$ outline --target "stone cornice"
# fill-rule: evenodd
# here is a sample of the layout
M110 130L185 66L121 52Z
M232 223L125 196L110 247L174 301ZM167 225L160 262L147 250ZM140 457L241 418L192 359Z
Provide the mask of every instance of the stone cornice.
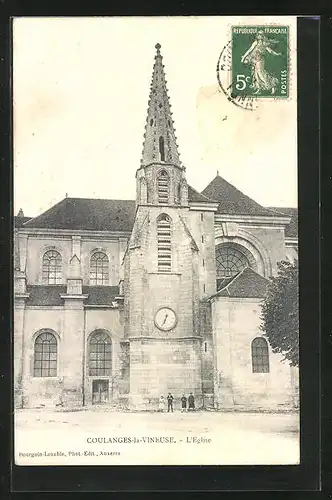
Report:
M139 202L138 207L145 207L149 208L154 207L154 208L173 209L188 209L189 207L189 205L185 205L164 203L140 203Z
M89 295L87 294L60 294L60 298L66 300L72 300L70 299L77 300L83 300L87 299Z
M296 245L297 247L298 243L298 238L287 238L286 236L285 241L285 245L288 246L292 246Z
M40 310L45 311L45 310L49 311L50 310L54 311L55 310L59 310L63 311L64 309L64 305L31 305L27 304L26 307L27 310Z
M29 293L14 293L14 298L15 300L20 299L26 300L27 299L31 296L30 295Z
M104 231L68 229L58 229L38 228L34 228L19 228L18 230L19 234L31 236L36 237L43 237L47 236L51 238L55 236L57 237L61 236L64 238L80 237L84 237L90 239L94 238L103 239L110 239L117 240L121 238L127 238L131 236L131 232L127 231Z
M167 166L169 166L177 168L182 171L184 170L184 167L168 161L163 162L159 161L160 162L152 162L145 165L141 165L136 171L136 177L138 172L152 166L159 168Z
M189 202L189 206L190 210L195 211L207 211L216 212L218 208L219 204L220 203L210 202Z
M146 274L151 275L168 275L166 276L174 275L181 276L182 274L183 273L175 272L162 272L159 271L155 272L149 272Z
M241 215L219 214L219 213L215 215L215 223L230 222L234 222L246 224L247 223L260 225L261 224L273 225L277 225L281 226L290 224L291 217L285 216L273 216L275 215L267 216Z
M118 310L119 308L119 306L118 305L114 306L111 304L84 304L84 309L105 309Z
M164 336L133 336L127 337L123 340L135 341L138 340L142 340L146 341L147 340L154 341L158 340L165 341L178 341L199 340L203 340L203 336L194 336L178 337L170 335L168 337Z
M237 297L221 295L218 295L218 291L206 299L207 302L223 301L224 302L241 302L239 303L248 302L254 302L258 304L262 302L265 298L253 297Z

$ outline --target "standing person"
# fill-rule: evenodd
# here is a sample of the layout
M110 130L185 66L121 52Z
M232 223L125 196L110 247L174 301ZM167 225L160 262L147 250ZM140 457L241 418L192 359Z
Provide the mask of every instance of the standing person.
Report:
M188 410L190 411L194 411L195 409L195 400L193 395L191 391L190 394L188 398Z
M187 407L187 399L184 393L181 398L181 412L182 412L186 411Z
M168 407L168 412L173 412L173 399L174 399L171 393L169 392L167 397Z
M166 404L165 399L163 395L161 395L159 399L159 411L164 412L165 410L165 408Z

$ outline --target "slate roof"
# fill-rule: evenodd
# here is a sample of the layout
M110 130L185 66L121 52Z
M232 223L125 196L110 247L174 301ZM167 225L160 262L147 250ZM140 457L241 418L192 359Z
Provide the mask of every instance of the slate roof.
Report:
M65 294L67 289L66 285L27 285L27 293L30 295L27 301L27 306L61 306L64 302L60 295ZM83 294L88 294L88 298L83 303L87 305L110 305L119 294L119 288L116 286L83 286Z
M202 192L202 194L213 200L219 201L218 213L224 214L237 215L270 216L274 216L278 215L271 209L263 207L240 191L221 177L217 175Z
M23 226L22 225L31 219L31 217L27 217L23 216L24 217L18 216L14 216L14 226L15 228L19 228Z
M188 198L189 202L193 202L208 203L218 202L218 200L214 200L197 191L189 185L188 186Z
M33 219L27 222L24 227L78 230L111 231L126 231L130 232L132 230L136 209L136 203L132 200L116 200L98 199L76 198L65 198L45 212Z
M27 306L56 306L63 305L63 301L60 296L60 294L65 294L67 289L66 285L54 285L50 286L46 285L27 285L27 293L30 294L29 298L27 300Z
M210 299L217 297L251 298L264 298L266 294L269 281L251 268L247 267L242 271L234 276L230 279L227 278L227 283L221 284L220 290L215 294L210 297Z
M94 305L110 305L115 299L119 294L119 286L83 286L83 294L88 294L88 298L84 302L85 304Z
M24 217L24 222L20 222L20 228L24 223L24 227L80 230L111 231L132 231L136 210L136 202L133 200L116 200L100 199L78 198L65 198L37 217L33 218ZM190 186L188 186L188 197L190 202L200 202L211 203L212 201L202 194L198 192ZM15 223L20 218L15 217Z
M119 200L76 198L65 198L43 213L35 218L25 217L14 217L15 227L79 230L104 231L117 231L132 232L136 209L136 204L134 200ZM285 227L285 237L297 237L297 208L291 208L271 207L267 208L263 207L237 189L221 177L217 175L209 185L200 193L188 185L188 200L193 203L197 202L204 203L219 202L218 213L222 214L264 216L280 216L284 215L292 217L290 224Z
M298 234L298 210L297 208L289 207L268 207L272 210L291 217L291 221L290 222L285 228L285 236L291 238L297 238Z
M225 287L233 280L235 276L231 276L233 277L225 278L221 278L217 279L217 291L218 291Z

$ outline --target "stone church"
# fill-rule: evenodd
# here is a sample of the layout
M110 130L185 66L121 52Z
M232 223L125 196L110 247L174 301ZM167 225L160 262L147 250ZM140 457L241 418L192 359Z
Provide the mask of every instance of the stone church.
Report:
M173 394L176 408L183 393L194 393L197 408L272 410L295 407L298 402L298 372L271 350L260 329L260 304L266 294L268 278L276 274L278 261L297 259L297 209L263 207L235 188L218 174L201 193L186 183L186 170L180 160L160 49L157 43L148 107L141 162L136 172L136 200L85 199L67 197L37 217L25 217L21 209L15 218L14 241L14 395L16 408L71 407L105 405L121 408L156 409L160 395Z

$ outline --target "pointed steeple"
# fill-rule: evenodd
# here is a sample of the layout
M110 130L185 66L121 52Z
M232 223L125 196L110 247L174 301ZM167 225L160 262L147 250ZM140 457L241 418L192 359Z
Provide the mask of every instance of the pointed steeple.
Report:
M143 151L141 163L142 167L155 163L163 163L175 165L182 168L179 156L171 110L171 106L167 92L163 61L160 51L161 46L158 42L155 47L156 51L148 107L148 111L144 137Z

